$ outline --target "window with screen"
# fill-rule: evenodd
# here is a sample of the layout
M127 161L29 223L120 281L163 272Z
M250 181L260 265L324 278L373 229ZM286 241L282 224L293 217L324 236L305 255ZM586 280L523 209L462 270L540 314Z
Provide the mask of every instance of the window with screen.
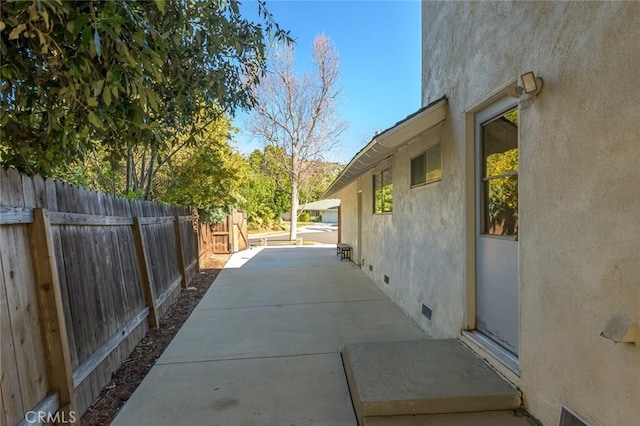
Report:
M427 151L411 160L411 186L417 186L434 182L440 181L442 177L442 165L441 144L439 143Z

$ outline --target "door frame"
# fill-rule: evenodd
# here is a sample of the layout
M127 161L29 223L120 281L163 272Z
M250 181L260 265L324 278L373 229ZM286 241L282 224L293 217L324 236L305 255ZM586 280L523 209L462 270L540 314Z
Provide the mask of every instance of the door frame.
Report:
M488 338L476 331L476 182L476 115L508 96L509 89L518 84L515 78L508 81L472 105L464 111L465 139L465 159L464 163L465 189L464 211L465 215L465 282L464 303L465 308L462 334L484 349L513 372L519 375L519 360ZM518 100L514 98L514 104L518 107ZM521 304L519 300L518 310Z

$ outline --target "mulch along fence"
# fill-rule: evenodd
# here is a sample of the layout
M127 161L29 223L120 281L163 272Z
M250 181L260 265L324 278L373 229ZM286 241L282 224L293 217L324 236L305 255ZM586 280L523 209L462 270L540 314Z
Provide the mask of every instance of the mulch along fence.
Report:
M15 425L24 421L26 413L40 410L69 416L72 410L78 420L150 327L158 326L159 319L198 270L199 246L191 212L185 208L121 198L72 186L61 182L22 175L12 169L0 169L0 324L1 396L0 425Z

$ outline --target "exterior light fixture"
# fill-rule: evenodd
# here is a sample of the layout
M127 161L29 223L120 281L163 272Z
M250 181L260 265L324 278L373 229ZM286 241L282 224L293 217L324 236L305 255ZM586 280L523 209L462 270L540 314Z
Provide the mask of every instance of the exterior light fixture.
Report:
M521 87L515 84L508 89L508 95L515 98L520 98L522 94L527 94L533 100L541 91L543 86L543 82L542 78L535 76L534 72L530 71L521 75L520 78L524 87Z
M541 92L543 85L543 81L541 77L536 77L534 73L531 71L521 75L521 79L524 87L523 92L530 95L535 96Z

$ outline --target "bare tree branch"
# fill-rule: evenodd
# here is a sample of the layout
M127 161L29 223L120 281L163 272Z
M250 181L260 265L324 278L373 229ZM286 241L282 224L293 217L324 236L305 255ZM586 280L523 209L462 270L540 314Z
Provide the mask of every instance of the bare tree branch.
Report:
M297 75L294 69L294 54L293 45L284 45L276 49L271 59L271 70L254 90L254 94L257 104L248 120L248 131L266 147L273 147L274 158L283 171L290 177L291 205L291 226L290 239L296 239L296 231L299 190L305 186L315 171L315 163L325 160L325 155L338 145L341 135L346 129L346 122L338 115L337 106L341 91L339 86L340 74L338 53L330 39L324 35L320 35L315 38L313 45L314 49L312 57L315 68L314 72Z

